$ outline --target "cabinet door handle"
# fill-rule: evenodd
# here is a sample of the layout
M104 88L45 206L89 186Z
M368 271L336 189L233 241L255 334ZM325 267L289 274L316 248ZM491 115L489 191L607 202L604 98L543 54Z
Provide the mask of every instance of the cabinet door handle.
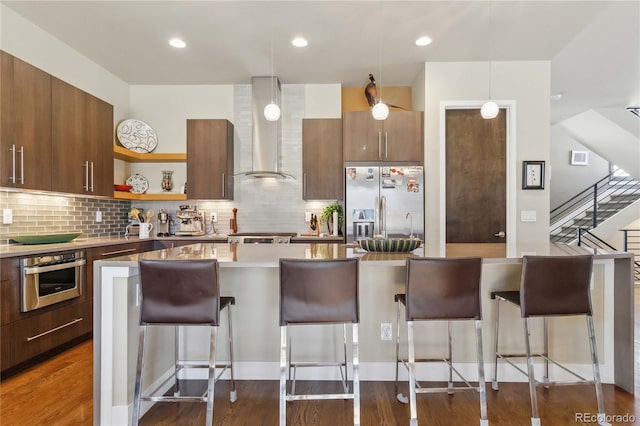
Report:
M92 162L90 163L91 171L91 182L90 191L93 192L94 192L94 163Z
M27 342L30 342L41 337L59 330L77 323L83 320L83 318L77 318L65 324L64 324L34 336L28 337L26 339Z
M225 192L226 186L225 177L225 173L222 173L222 198L225 198Z
M11 151L12 155L12 173L10 177L9 178L10 182L15 184L16 182L16 149L15 144L12 144L11 148L9 150Z
M21 175L20 180L22 185L24 185L24 146L21 146L19 151L20 153L20 167Z
M90 190L89 189L88 185L89 178L88 176L89 172L89 168L88 161L85 161L84 167L85 169L85 182L83 188L86 191Z
M385 131L385 159L389 158L388 157L388 132Z
M378 133L378 154L379 160L381 157L381 149L382 133L380 130Z
M102 253L101 256L109 256L119 254L127 253L131 252L134 252L138 249L134 248L129 248L131 249L126 249L109 252Z

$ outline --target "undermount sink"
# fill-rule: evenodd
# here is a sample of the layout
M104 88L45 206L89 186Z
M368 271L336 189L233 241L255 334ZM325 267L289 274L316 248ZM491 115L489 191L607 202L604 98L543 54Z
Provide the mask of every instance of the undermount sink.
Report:
M359 240L358 243L361 248L369 252L377 252L400 253L413 251L421 245L421 240L416 238L368 238Z

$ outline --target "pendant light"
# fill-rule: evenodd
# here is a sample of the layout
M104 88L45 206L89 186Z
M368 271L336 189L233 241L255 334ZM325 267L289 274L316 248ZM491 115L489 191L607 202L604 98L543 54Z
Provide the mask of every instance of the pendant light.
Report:
M496 102L491 100L492 96L491 94L492 88L492 61L490 61L489 78L489 101L485 102L481 107L481 111L480 111L482 118L487 119L492 119L498 116L499 111L499 107ZM492 32L492 4L491 0L489 2L490 9L489 18L489 31Z
M277 121L281 115L281 111L279 106L275 103L274 99L274 95L275 91L274 86L276 84L274 76L274 71L273 46L273 37L271 40L271 103L265 106L264 111L264 116L267 121Z
M384 120L388 117L389 113L389 109L387 105L382 101L382 39L382 21L381 2L379 0L378 9L380 20L379 43L379 81L380 83L378 100L372 109L372 115L375 120Z

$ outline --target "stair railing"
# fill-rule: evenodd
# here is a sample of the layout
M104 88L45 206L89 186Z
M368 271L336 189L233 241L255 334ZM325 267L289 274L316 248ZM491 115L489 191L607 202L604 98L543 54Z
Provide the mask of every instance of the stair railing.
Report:
M621 176L614 172L606 176L577 194L567 201L559 206L551 210L550 215L550 233L552 237L560 232L562 228L571 225L576 218L584 217L591 209L593 213L589 230L596 227L607 217L602 217L598 204L603 201L614 195L638 195L640 198L640 183L630 176Z
M634 282L640 282L640 229L622 229L624 239L623 244L624 248L623 251L632 253L634 256ZM585 246L594 249L601 249L615 251L620 251L616 248L592 233L586 228L578 228L578 246Z

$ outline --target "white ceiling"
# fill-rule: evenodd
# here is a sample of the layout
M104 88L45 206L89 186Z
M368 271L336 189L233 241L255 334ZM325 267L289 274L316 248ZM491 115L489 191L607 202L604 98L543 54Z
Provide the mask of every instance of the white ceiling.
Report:
M564 99L552 103L552 123L592 108L624 107L640 103L640 1L357 1L1 1L7 6L130 84L248 84L252 76L271 75L271 48L273 44L274 72L283 84L304 83L340 83L347 86L364 86L371 71L381 85L411 85L425 63L433 61L550 60L552 67L552 93L565 92ZM189 45L180 51L167 45L168 38L182 37ZM303 49L293 47L289 41L298 34L307 38L310 45ZM419 48L413 42L420 35L429 35L434 41L430 46Z

